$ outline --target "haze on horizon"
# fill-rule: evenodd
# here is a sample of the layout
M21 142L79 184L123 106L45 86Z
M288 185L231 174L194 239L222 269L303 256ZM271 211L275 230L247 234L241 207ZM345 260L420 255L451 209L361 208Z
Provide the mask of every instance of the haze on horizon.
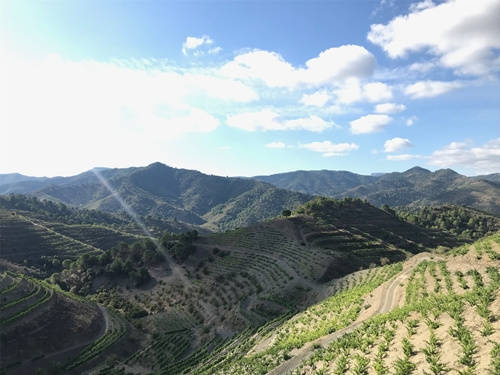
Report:
M354 2L350 1L192 2L102 2L98 1L34 2L20 0L1 3L0 79L5 83L0 90L0 128L3 142L0 148L0 173L19 173L35 176L69 176L97 167L143 166L158 161L171 166L226 176L250 176L298 170L347 170L362 174L407 170L417 164L430 170L450 168L467 175L500 172L500 0L406 1Z

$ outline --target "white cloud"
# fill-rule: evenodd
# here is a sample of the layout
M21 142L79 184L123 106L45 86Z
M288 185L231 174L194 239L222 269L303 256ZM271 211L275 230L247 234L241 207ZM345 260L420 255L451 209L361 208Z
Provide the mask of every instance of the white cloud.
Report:
M397 155L387 155L386 158L387 160L400 161L405 161L415 159L419 159L423 157L421 155L413 154L399 154Z
M214 131L219 125L218 113L222 113L225 107L241 103L249 103L259 97L255 91L241 82L218 76L208 70L187 69L181 70L156 61L144 59L133 61L124 60L105 63L93 61L73 61L54 56L31 60L9 55L3 58L5 81L9 91L0 104L0 126L2 134L13 141L2 145L0 149L0 160L8 160L19 153L19 147L29 149L31 154L39 155L35 160L16 156L16 169L36 174L49 169L43 165L62 165L61 155L68 155L68 161L64 167L68 173L78 172L96 165L117 165L146 163L155 160L152 149L137 146L176 139L186 133L204 133ZM142 150L136 153L129 153L133 149Z
M408 148L413 146L413 144L406 138L395 137L386 141L384 144L384 151L387 153L391 153L400 151L403 149Z
M306 105L310 106L323 107L331 98L331 97L325 90L321 90L316 92L312 94L304 94L300 100L300 102Z
M475 171L479 173L492 173L500 171L500 138L496 138L491 140L479 147L475 147L465 142L453 142L441 149L437 150L430 155L429 160L429 164L442 168L455 167L464 167Z
M207 35L203 35L202 37L196 37L188 36L182 46L182 51L185 56L188 52L199 48L204 45L211 45L213 44L213 40ZM220 51L215 52L216 53Z
M463 0L450 0L435 6L429 1L422 2L412 7L408 15L395 17L387 25L379 24L371 25L371 29L367 36L369 41L381 46L388 54L392 58L404 57L410 52L424 51L439 58L440 65L452 69L459 74L483 75L500 71L500 58L498 52L500 45L500 2L496 0L483 0L479 1Z
M286 147L285 143L281 142L277 141L279 142L272 142L265 145L267 148L276 149L282 149Z
M410 4L410 8L409 8L411 12L421 11L422 10L436 6L435 5L435 3L431 0L425 0L416 3Z
M413 98L428 98L438 96L458 88L463 87L463 83L456 81L434 81L428 80L426 81L420 81L409 85L404 88L404 94Z
M390 116L383 114L369 114L371 115L366 115L359 118L350 122L351 132L354 134L366 134L376 132L382 130L386 125L392 121L392 119Z
M406 106L402 104L390 103L385 103L381 104L377 104L375 107L375 111L376 113L380 113L391 114L400 112L405 110Z
M430 62L417 62L410 65L409 68L410 71L414 71L418 72L423 73L427 72L435 68L436 64L437 63L433 62L429 61Z
M265 109L257 112L247 112L228 116L226 120L227 125L244 130L249 131L254 131L261 130L265 131L272 130L284 130L283 126L279 120L279 115L275 112L269 109Z
M256 50L237 55L233 60L227 63L220 69L221 73L229 77L248 80L260 80L270 87L282 87L293 88L300 85L318 86L343 80L352 77L362 78L370 76L373 72L375 64L374 56L363 47L355 45L344 45L339 47L328 49L322 52L316 57L305 62L305 68L295 68L280 55L275 52Z
M212 54L212 55L220 53L222 50L222 48L218 46L217 47L211 48L207 51L209 53L207 54Z
M294 130L305 130L315 132L321 132L332 127L339 127L333 122L328 122L315 115L312 115L308 117L288 120L284 120L274 111L269 109L265 109L257 112L246 112L228 116L225 122L230 126L249 131Z
M299 147L315 152L322 153L322 156L326 157L337 156L341 156L345 155L349 152L359 149L358 145L354 143L343 143L335 144L330 141L324 141L320 142L313 142L299 145Z
M414 125L414 124L418 119L418 117L416 116L413 116L409 117L406 121L406 126L408 126L409 127Z
M327 129L332 127L339 128L340 126L336 124L332 121L328 122L319 117L315 115L310 115L309 117L303 118L294 119L285 121L284 124L285 128L291 130L307 130L315 132L321 132Z
M350 104L361 101L376 102L390 100L392 97L392 90L390 86L381 82L372 82L362 85L358 78L349 78L340 84L338 89L334 91L339 102L343 104Z
M373 83L368 83L363 86L363 96L367 101L372 102L378 102L392 99L392 92L391 88L387 85L381 82L371 82Z

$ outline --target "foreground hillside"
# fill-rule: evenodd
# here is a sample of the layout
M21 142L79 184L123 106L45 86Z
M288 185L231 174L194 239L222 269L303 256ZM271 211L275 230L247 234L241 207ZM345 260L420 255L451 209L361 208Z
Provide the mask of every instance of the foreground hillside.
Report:
M153 216L205 227L212 230L222 230L251 224L277 215L284 209L292 209L310 199L309 195L282 190L268 184L248 179L222 177L203 174L197 171L172 168L160 163L155 163L145 167L118 169L106 169L89 171L73 177L59 177L47 179L21 179L17 176L8 175L4 179L9 182L0 186L0 193L28 193L43 198L82 208L95 209L112 213L118 213L126 211L120 199L140 216Z
M401 264L355 276L355 282L339 293L335 293L323 301L284 321L271 330L255 333L236 345L227 349L223 356L208 360L191 373L200 374L410 374L414 373L441 374L451 373L466 374L498 374L500 369L500 325L496 315L500 307L500 233L471 245L463 246L447 254L422 253Z
M500 187L497 174L473 177L466 177L448 169L440 170L433 172L419 167L415 167L401 173L397 172L384 174L378 177L360 175L344 171L301 171L265 176L254 177L279 187L308 194L316 194L338 198L347 197L356 197L367 200L374 205L379 206L386 204L390 206L412 206L453 204L469 206L481 210L498 215L500 214Z
M39 367L50 374L83 373L88 370L94 374L136 374L221 373L262 374L272 370L281 371L282 366L299 365L312 348L331 342L341 333L375 314L390 311L418 260L433 260L424 253L440 247L442 251L465 242L451 234L405 222L390 209L383 210L357 199L338 200L319 198L299 207L288 217L281 217L231 231L201 236L192 231L182 234L166 233L159 241L135 235L106 225L71 224L38 218L27 212L6 210L0 215L3 237L1 258L5 268L17 273L14 278L21 280L21 274L45 277L41 288L91 307L102 329L92 338L78 334L68 337L67 346L76 350L62 353L56 367L49 352L35 346L51 338L43 331L21 328L8 334L23 335L34 343L31 351L47 355L47 360L33 361L26 354L7 353L9 361L2 364L3 369L35 372ZM496 237L476 247L483 262L489 262L497 256ZM35 279L33 284L11 301L28 301L37 290ZM391 298L370 300L382 287ZM48 310L45 320L53 319L58 310ZM34 300L32 312L46 310Z

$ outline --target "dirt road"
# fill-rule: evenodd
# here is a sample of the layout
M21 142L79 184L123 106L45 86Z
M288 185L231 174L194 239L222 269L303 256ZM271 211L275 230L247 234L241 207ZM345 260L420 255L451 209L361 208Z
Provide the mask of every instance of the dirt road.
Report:
M409 260L410 266L406 268L394 278L386 282L379 287L382 298L380 299L376 308L371 311L369 315L363 314L357 320L347 327L325 336L319 338L306 344L298 350L294 356L268 373L268 375L282 375L290 373L295 369L305 360L312 356L314 351L314 347L320 346L324 348L342 336L353 331L363 324L363 322L371 318L376 315L388 312L395 308L398 305L399 299L394 297L403 290L400 286L410 276L411 272L416 265L422 261L431 259L430 255L426 254L419 254ZM373 294L378 292L376 289Z

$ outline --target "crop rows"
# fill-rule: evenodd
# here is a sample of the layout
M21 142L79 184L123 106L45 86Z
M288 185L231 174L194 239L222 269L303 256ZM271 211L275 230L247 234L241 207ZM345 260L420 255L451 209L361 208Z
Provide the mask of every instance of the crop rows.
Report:
M500 287L500 276L496 267L488 267L487 272L491 281L487 284L479 272L472 269L468 272L474 280L474 287L461 295L453 293L453 280L444 263L423 262L416 267L407 285L407 304L388 313L377 316L367 321L358 329L341 337L326 348L317 350L294 371L295 375L308 373L323 374L366 374L371 371L376 374L391 374L400 375L417 374L417 363L419 363L418 373L438 375L446 374L452 371L464 375L484 373L498 374L500 369L499 352L499 343L487 338L493 337L495 316L489 307L498 296L497 292ZM431 286L426 296L422 292L422 275L426 270L437 279L444 278L445 286L436 291L435 285ZM491 325L477 333L470 330L471 312L464 314L468 306L474 307L474 312ZM477 360L480 345L491 347L488 368L480 367ZM455 341L459 349L456 359L444 358L443 342ZM417 347L413 338L417 331L429 338ZM448 315L451 319L450 327L443 326L443 321ZM436 272L439 267L441 276ZM418 291L419 298L414 298Z
M45 287L42 283L35 280L13 274L6 274L4 278L12 280L10 287L4 289L1 295L2 300L2 304L0 308L0 326L7 326L13 323L39 308L48 302L54 297L54 290Z
M15 262L21 263L26 259L33 262L38 262L41 256L50 256L57 255L63 258L71 258L75 259L80 255L86 253L99 253L94 247L55 232L50 229L31 222L19 215L13 216L4 213L0 213L0 230L3 234L0 237L0 247L2 250L2 257Z
M291 350L302 346L306 343L345 327L355 320L361 310L364 296L383 282L392 277L402 269L401 263L389 266L385 266L382 272L378 272L371 280L344 292L338 293L330 297L318 304L310 307L303 312L284 322L272 331L271 344L262 350L247 356L235 355L234 360L226 361L213 372L219 374L263 374L287 359Z
M109 312L109 325L103 336L102 336L84 349L79 355L64 367L68 371L78 367L84 364L98 356L104 351L121 338L126 332L126 323L114 314Z

